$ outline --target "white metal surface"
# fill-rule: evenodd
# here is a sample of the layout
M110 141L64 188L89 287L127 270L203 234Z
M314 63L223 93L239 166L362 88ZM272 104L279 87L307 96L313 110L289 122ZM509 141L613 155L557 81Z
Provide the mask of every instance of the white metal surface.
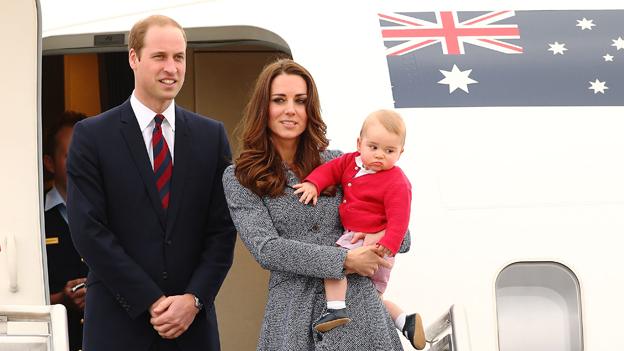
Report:
M580 288L576 276L564 266L555 262L519 262L506 267L499 275L496 285L498 323L499 327L499 351L521 351L525 350L540 351L583 351L583 332L582 328Z
M9 247L8 252L0 251L0 262L5 262L10 267L0 266L0 301L4 304L46 304L46 286L44 281L45 267L42 250L41 209L42 198L40 192L41 157L39 152L38 117L39 99L38 95L39 49L39 34L37 5L36 1L25 1L11 0L2 2L2 9L0 13L0 32L3 36L4 55L0 55L0 63L4 84L0 84L0 105L2 109L0 116L1 135L0 140L0 163L2 167L0 174L0 193L2 197L0 204L0 238L4 237Z
M67 351L69 347L68 340L66 310L63 305L43 306L5 305L0 305L0 350L5 351ZM39 324L44 324L44 328L40 328Z

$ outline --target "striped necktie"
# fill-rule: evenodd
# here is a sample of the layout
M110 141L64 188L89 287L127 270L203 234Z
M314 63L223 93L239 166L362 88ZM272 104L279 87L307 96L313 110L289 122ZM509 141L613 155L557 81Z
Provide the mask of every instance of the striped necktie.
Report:
M164 115L158 114L155 117L155 124L152 137L152 142L154 162L154 170L157 188L163 209L167 210L169 202L170 183L172 172L172 161L170 152L166 141L162 132L162 123L164 119Z

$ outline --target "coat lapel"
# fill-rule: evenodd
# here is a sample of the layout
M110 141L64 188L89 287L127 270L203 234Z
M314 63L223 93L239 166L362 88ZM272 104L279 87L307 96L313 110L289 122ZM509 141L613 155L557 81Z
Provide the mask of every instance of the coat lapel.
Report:
M182 202L189 164L191 163L191 153L192 137L190 132L186 114L183 110L176 106L175 112L176 124L174 151L174 162L171 182L170 199L169 207L167 211L167 225L166 236L169 237L171 233Z
M120 119L121 123L120 128L138 171L140 174L154 210L158 215L161 227L165 230L165 213L163 209L157 192L154 174L146 149L145 143L136 118L133 111L129 99L122 106Z

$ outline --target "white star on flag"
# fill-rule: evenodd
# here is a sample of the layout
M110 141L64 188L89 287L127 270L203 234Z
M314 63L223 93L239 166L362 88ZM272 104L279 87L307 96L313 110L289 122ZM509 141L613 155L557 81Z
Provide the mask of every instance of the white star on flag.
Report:
M606 63L608 61L613 62L613 58L615 57L609 54L604 55L603 57Z
M454 63L452 70L450 71L438 70L446 77L438 82L440 84L449 84L449 94L459 88L468 93L468 85L471 84L477 83L479 82L468 77L472 70L461 71Z
M559 54L563 55L565 50L566 51L569 49L565 48L566 43L561 43L561 44L556 41L555 43L551 44L547 44L551 47L547 50L553 52L553 55Z
M592 85L587 89L594 90L594 94L596 94L599 92L603 94L604 94L606 89L610 89L606 86L606 80L605 82L601 82L597 79L593 82L588 82Z
M613 42L614 43L610 45L616 47L617 50L624 49L624 39L623 39L620 37L619 36L617 40L612 40Z
M581 19L583 20L577 20L577 27L581 27L581 30L583 30L587 29L592 30L592 27L597 25L593 24L593 20L588 20L585 18Z

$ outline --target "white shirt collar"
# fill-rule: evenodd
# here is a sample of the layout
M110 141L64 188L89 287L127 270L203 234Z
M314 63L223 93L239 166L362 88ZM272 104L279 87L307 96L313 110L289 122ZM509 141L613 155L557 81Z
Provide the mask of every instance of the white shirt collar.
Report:
M61 204L65 205L65 201L62 197L60 193L58 191L56 187L53 187L47 192L45 200L44 211L47 211L55 207L60 204Z
M359 169L355 177L357 177L368 174L374 174L377 172L373 170L366 169L363 163L360 155L359 155L355 157L355 162Z
M140 129L142 132L153 122L155 117L157 113L153 111L138 100L135 95L135 93L133 90L130 100L131 105L137 119ZM167 123L171 126L171 130L175 132L175 102L173 101L162 114L166 118L162 123Z

